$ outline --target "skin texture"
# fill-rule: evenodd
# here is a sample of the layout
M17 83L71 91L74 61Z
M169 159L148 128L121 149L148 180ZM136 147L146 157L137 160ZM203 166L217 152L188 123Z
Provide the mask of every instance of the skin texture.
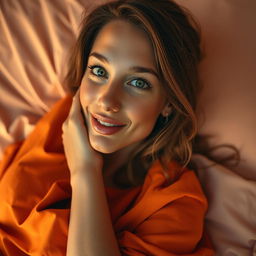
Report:
M71 175L72 199L67 251L67 255L120 255L120 253L111 222L104 186L104 175L109 177L110 182L115 169L126 160L129 154L136 144L147 137L152 130L159 115L168 115L169 108L164 96L164 92L158 79L157 75L133 68L140 67L155 70L153 53L151 45L145 34L134 26L124 21L113 21L102 28L97 37L91 52L95 56L89 56L88 67L83 78L80 89L75 95L69 116L63 125L63 142L66 156ZM113 119L124 125L122 129L111 135L103 135L95 130L91 121L91 114L96 114ZM109 62L98 57L95 53L103 55ZM137 88L141 86L146 89ZM86 122L85 126L84 117Z
M153 70L156 74L155 62L152 48L145 34L134 26L124 21L115 21L106 25L100 32L93 46L88 62L88 67L82 80L80 98L84 113L86 117L89 138L91 146L96 150L102 153L111 153L119 151L119 157L123 148L125 148L125 155L129 147L130 151L136 144L150 134L159 115L164 112L165 94L156 75L134 69L134 67L141 67ZM112 118L125 125L121 130L114 134L110 135L103 135L94 130L90 119L92 114L97 114L107 117ZM105 56L106 60L94 55L95 53ZM137 84L142 85L142 88L136 87ZM141 79L148 81L148 84L142 80Z

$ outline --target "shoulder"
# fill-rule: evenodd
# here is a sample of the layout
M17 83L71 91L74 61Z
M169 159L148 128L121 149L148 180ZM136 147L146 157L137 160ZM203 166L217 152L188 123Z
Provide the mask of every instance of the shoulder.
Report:
M117 224L121 231L125 226L125 232L120 233L120 243L124 245L125 250L133 251L133 250L146 252L142 255L173 255L190 253L193 251L192 255L213 255L212 251L202 240L204 227L204 219L207 208L207 202L196 176L192 170L185 169L177 180L170 185L166 185L166 179L160 164L155 163L150 169L139 194L132 208L124 215L120 219ZM171 163L167 171L173 171L174 168L181 168L177 163Z
M150 196L154 195L156 197L160 197L162 198L165 194L166 200L171 201L176 200L185 196L195 200L200 201L207 208L207 202L199 181L194 171L190 170L186 168L182 168L178 163L174 162L170 163L167 170L163 170L163 168L159 162L155 162L149 170L144 182L142 189L142 194L147 195L145 194L150 194ZM182 174L172 183L167 185L167 180L165 172L171 176L172 173L178 171Z
M185 169L178 179L173 183L169 185L166 185L166 178L164 174L162 166L158 163L155 163L150 169L143 185L134 203L133 210L136 214L137 221L132 224L138 223L151 217L163 212L167 219L170 219L170 215L182 217L182 222L186 221L187 226L187 221L196 220L201 223L200 226L202 227L203 220L207 209L207 201L199 182L195 174L192 170ZM168 171L172 171L175 168L183 168L175 163L171 163Z

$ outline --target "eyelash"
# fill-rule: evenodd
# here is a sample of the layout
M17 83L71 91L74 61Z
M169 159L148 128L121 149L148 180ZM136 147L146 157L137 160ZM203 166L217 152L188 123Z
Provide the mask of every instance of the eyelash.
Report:
M88 67L90 70L90 74L94 75L92 76L100 77L101 79L101 76L97 76L94 72L93 74L93 69L96 68L100 68L104 70L106 72L104 68L100 66L96 65L92 65L94 66L88 66ZM104 78L108 78L103 76L102 76Z
M151 83L147 80L143 78L135 78L133 79L130 81L129 81L128 85L130 85L137 89L143 90L147 90L152 88L152 87ZM93 69L95 68L99 68L104 70L106 73L106 70L102 67L98 65L91 65L93 66L88 66L88 67L90 70L90 74L96 77L101 79L102 78L107 79L105 78L109 78L105 75L106 76L99 76L94 73L93 74ZM131 81L133 81L136 80L140 80L144 82L147 86L148 87L144 88L137 87L133 85L131 85Z

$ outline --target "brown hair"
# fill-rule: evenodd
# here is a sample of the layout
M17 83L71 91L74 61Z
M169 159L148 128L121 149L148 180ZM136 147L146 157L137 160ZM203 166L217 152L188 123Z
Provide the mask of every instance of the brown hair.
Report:
M87 65L87 60L94 41L101 28L109 22L116 19L128 21L144 31L148 36L152 44L157 65L157 70L163 86L166 92L168 102L172 104L172 111L167 122L160 116L150 136L144 140L136 151L132 156L127 168L128 172L127 177L130 177L129 184L136 184L141 182L145 175L146 171L153 161L158 160L165 168L169 162L174 160L178 162L183 166L186 166L190 160L192 152L191 143L197 131L197 122L194 110L196 102L196 97L198 89L198 77L197 68L200 57L200 41L197 26L190 14L175 3L169 0L122 0L107 3L96 8L90 14L86 15L82 23L82 28L71 55L68 73L66 77L66 85L74 93L79 87ZM172 179L178 174L174 173Z

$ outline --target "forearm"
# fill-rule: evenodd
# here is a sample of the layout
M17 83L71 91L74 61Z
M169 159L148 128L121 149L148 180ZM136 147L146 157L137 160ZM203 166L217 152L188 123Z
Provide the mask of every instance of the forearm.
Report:
M100 255L110 256L121 255L118 246L113 228L106 197L102 175L100 172L91 169L90 172L83 173L82 175L77 175L71 179L72 191L71 214L70 219L68 236L67 255L72 256L88 255L89 256L102 256Z

